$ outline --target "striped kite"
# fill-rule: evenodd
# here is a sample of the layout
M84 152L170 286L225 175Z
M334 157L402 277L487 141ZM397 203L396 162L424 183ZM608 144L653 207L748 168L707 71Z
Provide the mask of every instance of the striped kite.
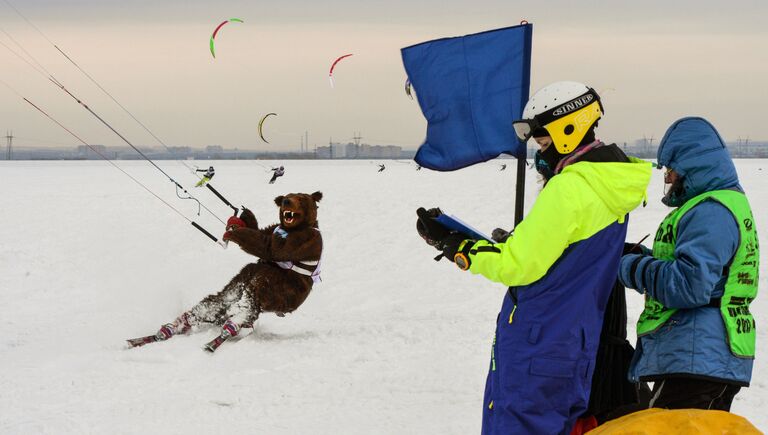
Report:
M210 49L211 53L214 58L216 57L215 53L215 49L214 40L217 34L221 27L230 22L234 22L243 23L242 19L236 18L232 18L224 21L217 26L212 35L210 39Z
M407 78L405 84L405 92L407 96L411 99L413 99L412 92L412 86L409 78Z

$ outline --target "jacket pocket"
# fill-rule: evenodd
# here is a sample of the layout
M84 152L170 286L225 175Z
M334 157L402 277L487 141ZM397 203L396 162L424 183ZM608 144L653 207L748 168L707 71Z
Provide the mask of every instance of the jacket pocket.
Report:
M574 404L582 402L586 403L586 395L583 391L582 380L576 376L578 364L575 360L562 359L547 357L535 357L530 360L527 377L517 381L522 385L518 388L524 391L525 402L520 404L523 414L538 415L545 419L559 418L570 413Z
M548 358L538 357L531 360L530 372L532 375L561 378L572 378L576 376L577 361Z

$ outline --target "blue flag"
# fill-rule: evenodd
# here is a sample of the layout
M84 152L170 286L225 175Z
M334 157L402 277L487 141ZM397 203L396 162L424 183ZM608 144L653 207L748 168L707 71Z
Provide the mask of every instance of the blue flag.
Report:
M428 122L426 140L416 154L415 161L421 166L440 171L451 171L492 159L503 153L525 158L526 144L519 141L513 131L512 122L521 118L523 108L529 97L532 24L524 24L460 37L437 39L401 49L405 69L422 111Z

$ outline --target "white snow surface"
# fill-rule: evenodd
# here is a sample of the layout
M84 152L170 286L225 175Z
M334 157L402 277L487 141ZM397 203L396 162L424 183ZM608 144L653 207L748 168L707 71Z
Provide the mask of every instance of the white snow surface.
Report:
M431 260L438 252L423 243L415 230L415 208L438 206L488 233L496 227L512 227L514 209L515 160L498 160L450 173L417 170L412 161L222 161L189 163L217 168L212 184L233 203L250 207L263 225L278 221L274 197L285 193L323 191L318 216L325 244L322 278L301 308L284 318L264 313L253 333L234 343L227 342L213 355L200 348L218 333L213 327L137 349L127 349L124 339L151 334L206 295L220 290L245 264L256 260L232 244L226 251L202 235L182 217L105 162L0 162L0 434L202 434L221 433L296 434L479 434L483 393L495 321L506 287L458 270L451 262ZM765 431L768 427L768 360L765 356L768 297L761 294L752 305L758 326L758 353L751 387L737 394L732 410ZM172 183L145 161L122 161L118 164L180 211L219 236L224 226L205 211L198 217L194 201L177 199ZM753 207L762 246L768 247L768 160L736 160L739 175ZM654 171L648 206L631 214L628 241L636 241L654 231L668 210L661 202L662 171ZM225 221L230 211L205 188L191 188L196 179L178 161L157 163ZM634 342L634 323L642 308L641 296L628 289L630 341ZM531 207L539 187L533 170L527 170L526 211ZM267 166L285 165L286 175L270 186ZM760 289L767 292L764 255ZM386 171L378 173L378 163L386 163Z

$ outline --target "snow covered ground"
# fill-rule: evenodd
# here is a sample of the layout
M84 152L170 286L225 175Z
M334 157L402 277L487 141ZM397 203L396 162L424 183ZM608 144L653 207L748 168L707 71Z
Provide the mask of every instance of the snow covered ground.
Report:
M124 339L151 333L207 294L218 290L251 258L233 245L225 251L195 230L190 224L105 162L0 162L0 433L5 434L208 434L213 433L308 434L464 434L479 433L482 395L495 320L505 288L432 259L437 252L425 245L415 232L415 208L437 205L488 232L497 226L511 227L514 207L514 160L494 161L452 173L416 171L414 163L353 161L286 161L286 175L271 186L265 167L278 162L218 161L213 185L233 202L249 206L262 224L276 222L275 196L290 192L324 192L318 216L326 245L322 279L300 310L284 318L264 314L252 335L224 345L213 356L200 348L215 335L214 329L127 351ZM760 281L762 295L752 304L758 325L758 353L752 386L737 396L732 410L768 430L768 339L768 283L764 272ZM754 209L762 247L768 247L768 160L739 160L736 166ZM195 202L177 200L172 184L146 162L118 162L177 209L219 235L223 225L205 213L197 218ZM632 214L628 239L635 241L654 231L667 210L659 201L662 187L661 171L654 171L647 207ZM160 162L161 167L188 187L196 180L178 162ZM194 194L225 220L229 210L205 189L194 189ZM529 208L538 189L533 171L528 170L526 201ZM630 290L628 301L633 322L641 310L641 297ZM376 163L386 163L386 171L378 173Z

